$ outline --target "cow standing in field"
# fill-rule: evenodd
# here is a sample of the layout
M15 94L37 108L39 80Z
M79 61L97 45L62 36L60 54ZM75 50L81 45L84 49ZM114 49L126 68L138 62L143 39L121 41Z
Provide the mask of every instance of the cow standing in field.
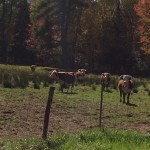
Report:
M86 69L78 69L77 72L74 72L77 82L77 84L80 83L82 83L86 73Z
M75 76L75 80L76 86L78 83L82 83L85 75L86 73L86 69L78 69L77 71L73 72L67 72L65 73L71 74Z
M120 92L120 102L122 102L122 95L123 97L123 103L125 103L126 96L127 94L127 104L129 104L129 99L133 89L133 83L132 76L128 75L121 75L118 83L118 87Z
M75 75L74 74L70 72L71 73L67 72L59 72L55 70L53 71L52 71L49 77L59 82L60 84L60 89L63 93L63 89L66 88L67 88L67 94L69 90L70 87L71 91L72 94L72 90L74 86L75 79Z
M37 65L31 65L31 71L34 72L35 72L35 71L37 67Z
M64 72L75 76L75 83L77 86L78 83L82 83L83 80L86 73L86 69L78 69L77 71L73 72Z
M78 69L77 72L79 72L85 75L85 73L88 71L85 69Z
M105 90L106 87L108 91L108 87L110 83L111 78L109 77L111 76L110 73L102 73L99 78L100 80L100 82Z

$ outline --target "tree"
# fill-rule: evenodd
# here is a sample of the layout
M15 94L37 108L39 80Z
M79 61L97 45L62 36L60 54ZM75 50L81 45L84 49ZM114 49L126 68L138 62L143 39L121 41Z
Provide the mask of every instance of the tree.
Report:
M35 51L37 60L36 60L38 64L44 66L49 65L54 67L58 67L59 66L60 50L60 29L58 21L58 5L56 1L52 0L37 0L39 1L33 0L30 6L30 15L31 21L30 30L30 34L27 40L28 46L29 47L36 50Z
M60 10L61 14L60 18L61 20L61 38L62 56L62 68L67 69L74 69L75 67L76 45L77 43L78 33L80 29L79 28L81 16L83 7L87 6L85 5L87 4L81 1L75 0L63 0L61 4Z
M0 22L1 26L0 31L0 43L1 57L1 61L4 63L13 63L15 64L22 63L22 59L21 54L24 54L25 48L24 41L26 34L26 29L29 17L28 14L28 8L27 1L25 0L20 0L19 2L16 0L3 0L1 4L0 2Z
M64 0L58 1L50 0L42 1L44 0L40 0L36 1L32 1L31 5L31 9L32 31L34 37L38 42L38 47L35 48L40 50L38 51L39 57L41 57L45 50L49 53L47 53L47 56L51 57L51 59L56 59L56 57L59 57L61 51L61 55L60 57L61 61L59 65L60 66L65 69L73 69L75 66L75 50L76 46L77 34L78 30L77 25L79 23L81 14L82 7L82 3L80 1L76 0ZM49 36L48 35L46 40L45 35L46 31ZM51 62L49 62L49 65L55 65ZM54 55L50 56L50 53ZM57 55L53 54L57 52ZM44 56L44 61L46 56L43 55ZM57 62L57 66L58 64L60 62Z
M140 0L134 5L134 9L139 18L138 23L136 27L136 30L138 38L137 40L139 44L138 43L139 47L139 51L142 57L143 62L144 64L144 68L143 66L141 67L140 65L140 68L146 69L146 67L148 71L150 67L150 40L149 36L150 38L150 30L149 25L150 21L149 16L150 18L150 9L149 11L150 4L148 0Z
M139 42L141 43L141 49L142 53L145 53L150 54L150 41L149 37L150 31L149 27L150 19L149 21L150 13L149 9L150 5L149 1L145 0L139 0L137 4L135 4L134 8L136 12L139 17L139 21L137 26L137 30L140 36Z
M27 34L27 26L29 22L29 14L28 5L26 0L21 0L18 2L16 2L15 7L18 8L16 12L14 10L14 12L13 16L12 21L15 20L14 27L12 32L13 36L12 43L12 54L14 58L14 63L17 64L25 64L26 58L26 54L27 56L26 51L25 41Z
M6 19L5 21L6 13L6 1L4 0L2 2L1 0L0 7L0 59L1 63L6 63L6 47L5 32L5 25Z

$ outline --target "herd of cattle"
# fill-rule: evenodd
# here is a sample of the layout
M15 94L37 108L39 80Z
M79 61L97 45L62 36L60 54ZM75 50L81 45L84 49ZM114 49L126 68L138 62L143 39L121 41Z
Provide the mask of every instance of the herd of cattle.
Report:
M53 79L59 83L60 83L60 91L63 92L63 89L66 88L67 88L67 94L70 88L72 94L72 92L73 88L75 84L76 83L81 82L84 77L86 73L86 69L79 69L75 72L62 72L55 70L52 71L49 76L52 80ZM128 75L121 75L119 78L118 84L118 88L120 92L120 101L121 103L123 99L123 103L125 103L126 95L127 95L127 101L126 103L129 104L129 99L133 89L133 81L132 76ZM109 85L111 81L111 77L110 73L102 73L99 77L100 82L103 88L108 88Z

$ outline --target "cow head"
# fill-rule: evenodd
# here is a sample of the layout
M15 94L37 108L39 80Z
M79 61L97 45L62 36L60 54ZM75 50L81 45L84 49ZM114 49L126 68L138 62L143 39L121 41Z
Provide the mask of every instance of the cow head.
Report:
M78 69L77 72L79 72L83 75L85 75L87 70L85 69Z

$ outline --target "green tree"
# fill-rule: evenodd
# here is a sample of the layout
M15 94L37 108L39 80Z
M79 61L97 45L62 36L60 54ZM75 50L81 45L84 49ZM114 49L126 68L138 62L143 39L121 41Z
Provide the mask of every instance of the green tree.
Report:
M58 19L58 3L53 0L40 0L36 1L32 1L30 8L30 14L31 22L30 31L30 35L28 41L29 44L28 45L34 49L36 50L37 63L44 66L49 65L53 66L54 67L58 67L59 63L60 53L60 29Z
M63 0L61 4L60 10L61 14L60 18L61 20L61 38L62 56L62 67L65 69L74 69L76 65L75 63L76 61L77 45L78 35L80 31L80 24L82 12L83 8L85 8L87 4L86 2L77 0Z
M7 1L3 0L1 1L0 2L0 59L1 63L6 63L6 47L5 32L6 18L6 14L7 8L6 10L7 5L6 7L6 2Z
M138 46L138 50L141 55L141 61L139 61L138 65L138 69L142 72L146 72L147 75L149 75L150 69L150 38L150 30L149 25L150 21L149 16L150 18L150 12L149 10L150 4L148 0L138 0L138 2L134 5L134 9L138 17L138 21L136 26L136 30Z
M49 56L49 60L53 60L45 63L53 66L57 64L58 65L65 69L73 69L75 66L75 50L77 38L77 34L78 30L77 25L79 23L81 14L82 7L83 3L77 0L62 0L58 1L50 0L39 0L37 1L32 1L31 6L31 16L32 24L31 31L36 43L38 42L37 46L34 48L38 49L38 55L40 59L43 54L43 60L45 61L46 56ZM58 60L58 56L59 57L61 61L59 62L54 61L54 60ZM45 51L47 51L46 55L44 55ZM55 64L52 62L56 62Z
M13 0L2 0L0 4L0 25L1 23L0 32L0 44L1 58L2 63L8 63L21 64L23 61L25 49L25 44L24 44L26 33L26 29L29 19L28 9L28 5L26 0L19 0L21 1Z

